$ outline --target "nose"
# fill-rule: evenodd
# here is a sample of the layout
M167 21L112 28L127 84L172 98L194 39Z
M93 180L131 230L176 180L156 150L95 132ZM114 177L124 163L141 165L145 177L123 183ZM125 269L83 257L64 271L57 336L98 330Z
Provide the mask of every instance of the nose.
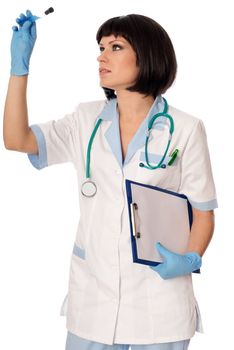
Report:
M106 62L107 60L107 56L105 50L101 51L99 56L97 57L97 61L100 62Z

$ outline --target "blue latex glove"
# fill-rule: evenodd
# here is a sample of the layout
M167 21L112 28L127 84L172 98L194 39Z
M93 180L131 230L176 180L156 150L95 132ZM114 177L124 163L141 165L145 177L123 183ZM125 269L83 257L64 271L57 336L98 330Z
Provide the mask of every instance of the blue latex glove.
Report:
M150 266L150 268L159 273L159 274L163 279L167 279L181 276L189 274L194 271L200 268L202 263L202 260L199 254L195 252L190 252L183 255L175 253L167 249L159 243L156 243L156 247L163 259L163 263L161 263L156 266Z
M11 44L11 75L16 75L18 76L27 75L29 71L29 63L31 55L36 39L36 24L35 22L39 17L32 15L31 11L27 10L26 15L22 14L15 20L20 27L14 26L12 27L13 33Z

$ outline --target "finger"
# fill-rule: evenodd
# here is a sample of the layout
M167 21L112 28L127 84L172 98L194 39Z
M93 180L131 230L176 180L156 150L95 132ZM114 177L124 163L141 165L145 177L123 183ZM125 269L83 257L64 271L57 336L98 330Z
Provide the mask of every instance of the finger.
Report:
M26 11L27 19L30 20L31 22L35 22L37 19L41 18L40 17L33 15L31 11L29 10Z
M16 18L16 23L20 25L21 27L23 25L24 21L19 18Z
M16 32L18 31L18 27L17 26L13 26L12 29L15 33Z
M22 13L19 15L19 19L25 21L26 20L26 16Z
M23 24L27 19L27 18L22 12L17 19L16 17L16 23L20 25L21 27Z
M155 266L149 266L152 270L157 271L158 271L158 268L159 264Z
M36 20L40 18L37 16L31 16L27 18L26 16L24 20L23 18L22 20L19 18L16 19L16 21L19 25L21 28L25 22L28 21L32 22L32 23L36 21Z
M185 254L186 259L189 265L193 266L197 269L201 267L202 261L201 257L198 253L194 252L190 252Z
M33 16L31 11L30 10L26 10L26 14L28 18L32 16Z
M162 263L159 264L155 266L150 266L150 268L156 272L163 278L165 278L165 265Z

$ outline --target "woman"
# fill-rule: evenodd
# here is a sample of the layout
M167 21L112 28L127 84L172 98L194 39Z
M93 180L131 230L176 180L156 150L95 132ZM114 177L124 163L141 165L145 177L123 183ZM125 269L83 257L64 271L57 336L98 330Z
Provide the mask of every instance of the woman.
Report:
M173 165L167 166L171 156L164 158L164 166L152 171L138 164L145 161L145 143L149 121L156 114L164 110L166 103L162 96L173 83L176 75L177 63L172 43L164 29L151 18L135 14L108 19L99 29L96 37L100 49L99 64L100 86L104 89L107 99L79 104L76 110L62 119L28 127L26 95L27 78L31 53L36 39L36 28L35 17L28 11L17 19L18 27L14 27L11 47L12 59L11 74L5 108L4 121L4 140L6 148L27 153L32 164L38 169L55 164L71 161L76 168L79 188L80 218L71 261L68 295L63 306L63 311L67 316L67 327L68 331L66 350L86 349L90 350L125 349L178 350L187 349L191 338L197 330L201 330L199 312L193 291L191 273L200 268L202 257L211 239L214 228L214 218L213 209L217 207L216 197L204 127L202 121L169 105L168 113L173 117L175 128L167 155L179 148L179 155ZM132 256L125 188L125 178L186 194L192 206L193 221L189 243L185 254L175 254L159 244L157 248L163 258L163 263L155 267L133 263ZM168 118L162 117L159 123L154 124L148 146L150 164L158 164L164 152L168 138ZM92 144L88 146L91 134L98 127ZM90 152L90 160L87 151L88 147Z

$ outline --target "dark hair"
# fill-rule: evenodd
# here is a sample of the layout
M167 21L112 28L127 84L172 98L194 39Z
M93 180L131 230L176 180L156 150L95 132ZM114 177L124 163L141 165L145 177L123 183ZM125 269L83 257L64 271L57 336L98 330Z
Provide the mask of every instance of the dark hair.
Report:
M124 37L129 42L136 54L136 63L139 68L139 74L135 85L127 88L130 91L135 91L146 95L147 96L151 95L155 98L160 94L165 93L167 89L171 86L175 79L177 70L177 65L175 53L172 43L167 33L160 24L148 17L137 14L128 14L130 15L115 17L110 19L103 23L98 30L96 35L96 39L99 45L102 37L111 35ZM108 99L111 99L116 97L114 90L103 87L105 94Z

